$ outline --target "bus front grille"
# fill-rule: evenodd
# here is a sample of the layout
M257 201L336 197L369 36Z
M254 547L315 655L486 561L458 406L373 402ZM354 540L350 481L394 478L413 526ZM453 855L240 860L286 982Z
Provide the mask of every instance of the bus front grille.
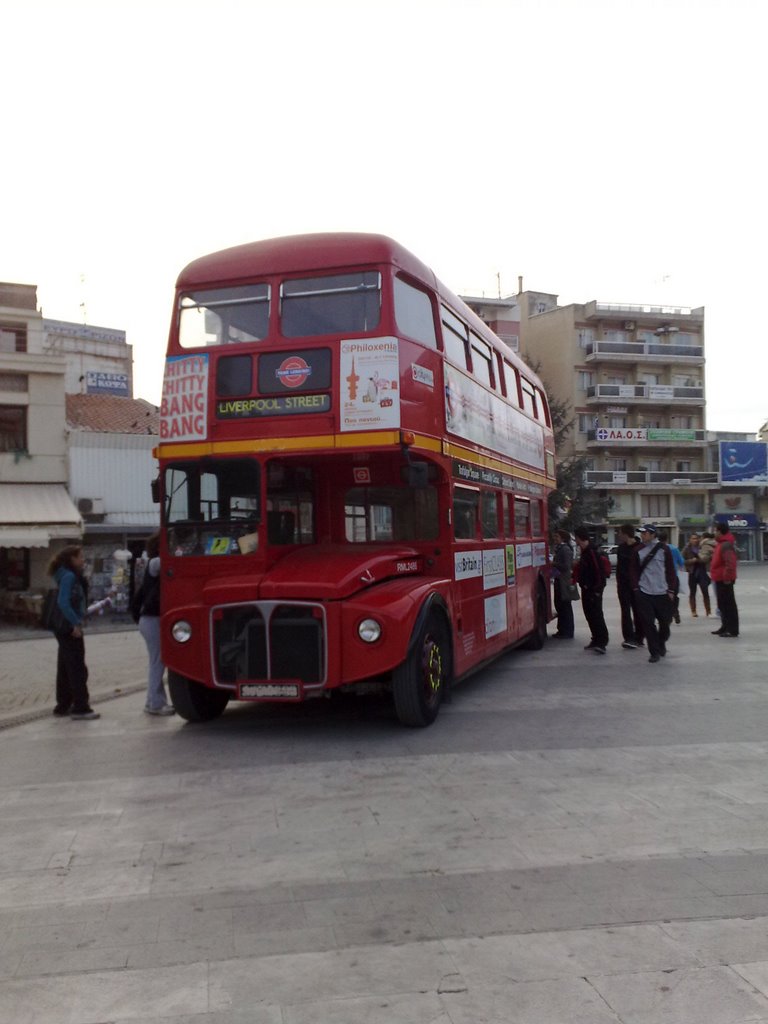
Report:
M213 654L216 683L228 685L249 682L298 680L307 685L322 685L325 679L326 648L324 610L320 605L257 602L252 604L213 608Z

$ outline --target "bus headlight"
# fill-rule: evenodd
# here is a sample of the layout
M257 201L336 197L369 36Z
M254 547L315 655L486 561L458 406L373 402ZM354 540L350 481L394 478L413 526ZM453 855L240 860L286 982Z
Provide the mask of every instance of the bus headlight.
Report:
M192 635L192 628L189 622L183 620L179 620L173 624L171 631L173 638L180 643L185 643L189 641Z
M381 626L376 620L368 618L361 621L358 627L358 633L361 639L367 643L374 643L381 637Z

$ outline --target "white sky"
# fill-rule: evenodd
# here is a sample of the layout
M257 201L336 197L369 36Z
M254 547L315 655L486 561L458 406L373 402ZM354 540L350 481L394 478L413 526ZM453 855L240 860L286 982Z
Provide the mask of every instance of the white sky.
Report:
M604 301L706 306L708 428L755 432L768 416L765 353L766 123L768 6L761 0L390 0L385 4L355 0L5 0L2 11L0 280L34 283L45 317L81 321L84 300L89 324L124 329L134 349L135 393L157 403L175 278L185 264L206 252L262 238L322 229L385 232L409 247L457 293L480 294L514 293L521 273L526 287L559 294L561 302Z

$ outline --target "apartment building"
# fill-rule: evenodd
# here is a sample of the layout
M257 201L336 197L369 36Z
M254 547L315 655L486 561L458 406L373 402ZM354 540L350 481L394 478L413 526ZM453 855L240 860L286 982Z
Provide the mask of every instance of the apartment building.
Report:
M578 456L586 458L586 482L608 494L613 502L605 522L592 524L598 539L614 544L620 523L649 520L669 529L673 540L684 542L690 533L711 523L712 492L718 488L718 472L709 465L705 427L704 338L704 310L661 306L608 304L596 301L560 306L554 294L521 290L516 299L521 354L541 366L541 373L553 397L571 404L575 425L558 457ZM467 298L467 303L480 313L476 300Z
M0 615L14 616L23 621L27 614L33 614L33 605L26 605L24 597L41 591L47 584L46 569L52 550L79 538L83 521L67 491L68 470L65 419L65 360L45 352L43 321L37 306L36 286L0 283Z

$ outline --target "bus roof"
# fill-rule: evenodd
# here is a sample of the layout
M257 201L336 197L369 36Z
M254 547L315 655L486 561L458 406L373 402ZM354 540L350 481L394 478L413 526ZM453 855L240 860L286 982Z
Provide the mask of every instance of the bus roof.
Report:
M330 270L360 263L393 264L433 287L438 287L434 273L411 253L397 242L383 235L362 233L317 233L281 237L240 245L204 256L194 261L182 270L177 281L177 287L181 289L197 287L215 282L244 280L265 276Z
M385 235L370 233L338 232L334 233L312 233L272 238L225 249L201 257L188 264L178 276L176 287L181 291L207 286L233 284L270 276L287 274L298 275L320 271L331 271L361 264L392 265L432 288L483 337L492 336L497 347L518 367L523 368L524 363L466 304L439 280L430 268L399 243ZM525 373L537 384L542 384L530 367L525 366Z

